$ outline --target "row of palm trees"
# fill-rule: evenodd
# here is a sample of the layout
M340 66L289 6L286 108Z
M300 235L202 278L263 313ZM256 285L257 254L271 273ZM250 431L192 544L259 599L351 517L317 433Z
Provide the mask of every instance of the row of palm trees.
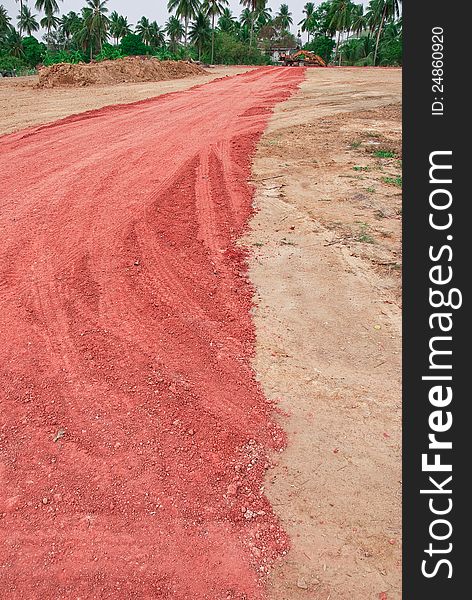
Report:
M315 8L315 2L307 2L304 7L304 18L299 24L303 32L307 33L309 42L311 35L322 34L332 36L337 34L336 49L336 54L340 59L339 47L342 35L346 35L348 40L351 34L361 35L365 32L375 33L375 46L373 64L376 65L380 39L386 23L394 21L400 16L402 0L371 0L365 10L363 4L356 4L349 0L330 0Z
M211 19L211 62L214 62L214 55L216 22L221 30L231 31L234 25L234 18L229 8L229 0L168 0L168 12L175 13L175 17L183 22L185 43L187 47L190 33L190 39L203 37L203 32L207 26L207 20ZM249 28L249 44L252 48L254 42L256 22L261 26L266 25L271 21L271 10L267 5L267 0L240 0L240 4L244 7L240 19L241 23ZM274 20L275 20L282 30L288 30L293 22L291 13L287 4L282 4ZM189 32L189 25L193 20L193 26Z
M48 38L53 30L59 31L67 42L73 38L84 48L89 48L91 58L94 51L101 50L104 43L110 36L116 43L134 31L127 18L114 11L108 15L108 0L88 0L80 13L70 12L60 17L58 0L35 0L35 8L45 14L39 21L28 5L26 0L18 0L20 10L17 18L19 37L24 33L31 35L41 27L47 30ZM186 48L191 41L198 49L200 57L203 45L211 42L211 62L214 62L216 30L234 33L238 24L230 9L228 0L168 0L168 9L171 15L163 29L157 23L143 16L133 28L146 45L156 47L164 45L166 35L171 49L174 53L183 38ZM306 2L304 9L304 18L298 24L308 35L308 41L315 35L337 36L336 45L336 55L340 57L339 48L342 38L347 39L353 34L360 35L368 31L375 35L374 65L377 60L379 42L385 25L398 17L402 0L371 0L367 8L350 0L328 0L315 7L315 2ZM242 10L239 23L248 33L249 46L253 46L256 39L262 37L268 28L288 35L294 20L287 3L282 3L274 18L266 0L240 0ZM0 22L2 18L1 10L6 11L0 6Z

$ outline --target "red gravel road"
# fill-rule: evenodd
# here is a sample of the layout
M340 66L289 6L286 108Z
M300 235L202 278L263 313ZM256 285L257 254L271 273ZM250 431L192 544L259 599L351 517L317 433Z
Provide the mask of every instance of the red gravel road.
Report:
M287 548L287 540L261 488L269 450L283 446L283 434L270 418L273 408L264 397L251 369L255 332L250 316L252 289L247 279L244 253L235 244L251 214L250 160L273 105L289 96L303 79L303 70L269 67L135 104L109 107L0 138L1 205L0 222L0 360L2 364L0 434L0 598L45 599L259 599L265 597L261 580L272 560Z

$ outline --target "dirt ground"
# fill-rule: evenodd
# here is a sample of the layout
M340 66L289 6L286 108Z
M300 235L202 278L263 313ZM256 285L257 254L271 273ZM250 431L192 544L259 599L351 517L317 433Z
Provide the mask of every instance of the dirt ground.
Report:
M241 67L223 66L208 69L208 74L176 80L140 83L129 83L58 89L34 89L40 79L36 76L16 78L0 78L0 133L6 133L41 123L47 123L74 114L113 104L128 103L172 92L181 91L217 78L234 75L246 71L252 67Z
M257 336L256 370L268 397L277 400L281 413L279 421L288 434L288 445L266 480L266 492L291 539L292 549L271 577L272 600L398 600L401 596L401 380L401 316L400 311L401 241L401 70L319 69L308 71L299 93L277 107L259 147L253 170L257 184L256 213L247 242L254 251L249 274L257 289L255 316Z
M278 401L278 421L288 435L287 448L275 457L276 465L266 475L265 490L290 539L291 548L269 576L270 600L396 600L400 598L401 570L400 360L401 192L401 71L393 69L335 69L309 69L298 93L277 107L260 142L253 167L257 210L243 243L251 247L250 277L256 289L254 313L257 339L256 373L268 398ZM129 102L179 90L216 78L243 72L248 68L223 67L212 70L209 75L181 80L60 90L34 90L35 79L0 80L0 134L108 105Z

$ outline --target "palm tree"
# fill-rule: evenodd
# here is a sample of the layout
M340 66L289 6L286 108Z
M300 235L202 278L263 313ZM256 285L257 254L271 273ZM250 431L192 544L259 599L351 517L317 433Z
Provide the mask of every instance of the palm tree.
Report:
M132 26L128 22L127 17L119 15L115 10L110 14L109 21L109 30L110 34L114 39L116 45L125 36L132 32Z
M185 45L188 46L188 26L190 20L196 17L200 9L200 0L168 0L168 4L167 7L169 12L173 12L175 10L176 15L179 19L183 19L185 24Z
M240 15L242 20L243 14L247 15L244 17L247 21L247 16L250 15L250 21L249 25L250 33L249 43L252 47L252 43L254 34L254 26L257 8L261 6L261 4L266 4L266 0L240 0L240 4L246 7L245 11ZM241 20L241 23L247 25Z
M303 32L307 32L308 36L308 43L310 43L310 35L313 29L314 21L315 6L313 2L307 2L304 7L303 12L305 15L304 19L297 24L300 25Z
M19 15L21 15L23 12L23 0L14 0L17 2L19 1L20 3L20 11ZM19 33L21 37L22 29L21 25L19 22ZM18 19L19 21L19 18Z
M109 17L109 23L110 21L109 29L111 37L115 40L115 45L117 45L119 40L120 20L120 16L116 10L113 10Z
M221 31L229 33L234 30L235 22L235 18L232 13L230 8L227 7L223 9L218 21L218 26Z
M41 27L46 28L48 37L52 28L57 28L60 22L58 18L54 15L59 12L59 8L58 4L56 0L36 0L35 5L36 9L45 13L45 17L42 18L40 22Z
M225 7L229 4L228 0L204 0L202 9L207 16L211 17L212 32L211 41L211 64L215 63L214 62L214 50L215 28L215 18L221 15Z
M7 11L3 5L0 5L0 33L6 32L10 27L10 23L11 19L8 14Z
M184 36L185 32L181 22L176 16L170 16L165 26L165 30L170 42L170 47L172 52L175 53L178 45Z
M290 13L289 8L287 4L281 4L279 11L276 16L277 19L282 30L289 30L291 25L293 24L292 14Z
M272 22L272 9L266 6L266 2L262 2L256 7L255 16L255 21L257 21L258 26L262 27L268 25Z
M400 15L400 5L403 0L371 0L368 10L367 17L369 25L372 31L377 30L376 42L375 46L373 64L376 65L379 42L383 27L386 21L394 19Z
M6 41L9 49L9 53L13 56L20 58L24 55L23 40L21 35L14 27L10 27L7 33L6 37Z
M189 34L190 40L198 47L199 60L201 60L203 46L209 42L211 38L211 26L210 21L207 15L200 11L197 15L194 22L191 25Z
M241 13L240 17L240 21L241 25L249 30L251 29L252 21L253 18L252 13L249 8L245 8Z
M140 36L142 40L146 45L150 45L152 36L152 31L151 24L147 17L143 16L137 23L135 29L136 33Z
M60 24L60 19L52 12L49 9L45 14L45 15L40 21L41 28L46 28L48 39L50 35L51 29L57 29Z
M338 32L335 54L341 62L341 56L339 53L339 47L341 35L342 32L349 30L351 23L351 10L353 5L350 0L332 0L330 18L330 28Z
M165 42L164 30L158 25L157 21L150 22L150 42L151 46L156 47L160 47L164 46Z
M93 57L93 53L97 48L100 52L102 47L108 36L109 20L107 16L108 10L106 6L108 0L87 0L87 6L82 9L83 23L83 27L79 35L79 39L82 44L84 49L89 48L90 56L91 61Z
M363 4L357 4L353 6L351 13L351 29L358 37L367 27L367 23L366 18L364 14L364 8Z
M82 20L78 14L73 11L69 12L61 17L59 26L60 30L64 36L66 42L70 41L73 35L77 33L81 29L82 25Z
M32 15L31 11L27 5L23 5L20 13L18 17L18 27L20 34L24 31L30 36L33 34L31 33L39 30L39 24L36 19L36 15Z

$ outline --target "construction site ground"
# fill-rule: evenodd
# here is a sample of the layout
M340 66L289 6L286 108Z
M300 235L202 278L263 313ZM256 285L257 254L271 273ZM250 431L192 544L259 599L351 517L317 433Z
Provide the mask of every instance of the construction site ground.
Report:
M103 158L98 187L74 181L74 149L86 150L80 119L64 122L73 145L57 129L40 126L84 111L158 96L253 69L221 66L201 76L172 81L67 89L35 90L35 78L0 81L0 133L18 132L17 137L0 139L15 158L10 185L13 199L3 216L5 250L1 267L2 332L12 343L1 356L7 366L4 401L12 416L3 439L6 490L0 524L20 531L0 557L4 567L0 587L11 597L62 598L79 591L86 597L117 598L117 590L140 597L270 600L399 600L401 596L401 70L359 68L263 69L198 92L201 109L196 112L192 94L169 101L176 134L148 123L154 105L110 115L125 128L116 140L111 123L99 112L97 122L102 135L111 135L112 156ZM127 417L139 439L139 420L128 417L133 408L138 401L145 428L161 418L164 432L139 443L128 440ZM138 191L127 205L125 188L118 186L125 149L136 146L129 156L137 172L128 182ZM161 136L171 174L152 175L152 135ZM159 509L165 522L173 524L164 537L134 541ZM69 190L65 207L52 194L50 215L42 212L40 200L48 181ZM187 200L195 192L200 213L187 232L185 222L195 216L191 204L176 218L169 190ZM63 459L93 470L76 495L72 487L82 472L68 469L62 481L56 469ZM184 488L189 466L186 451L200 442L204 464ZM178 549L179 561L163 558L159 573L141 567L157 547L164 553ZM120 408L119 423L109 424L97 395L107 399L111 389ZM144 160L144 176L166 196L153 195L153 208L140 213L147 196L139 178ZM129 496L115 498L105 461L112 460ZM228 219L216 195L244 198ZM148 498L150 465L156 461L158 497ZM188 240L194 231L213 258L210 264ZM91 157L81 155L80 169L93 178L95 147ZM86 564L86 579L66 579L80 561ZM169 314L164 314L150 284L159 284ZM162 407L154 410L147 399L151 389L162 398ZM199 322L225 322L224 331L209 327L201 334ZM73 207L74 194L86 194L83 212ZM185 411L173 413L173 398L184 397ZM266 399L254 385L246 364L252 365ZM172 455L152 457L162 443L172 449ZM87 400L90 413L74 404L74 394ZM172 135L182 165L172 166ZM176 514L192 520L192 529L181 529ZM228 479L225 469L231 463L238 476ZM236 234L236 247L219 255ZM164 472L173 456L182 463ZM30 568L39 576L31 584L27 576ZM51 546L55 525L59 532L56 546ZM139 473L136 485L128 482L133 471ZM84 382L78 374L90 372L94 377ZM63 154L65 163L46 164ZM190 406L197 397L202 415ZM190 349L191 365L180 358ZM252 184L256 211L250 211ZM92 132L93 117L82 122ZM52 372L43 369L53 355ZM32 542L45 546L38 555ZM226 134L218 141L218 125ZM138 293L128 307L133 288Z

